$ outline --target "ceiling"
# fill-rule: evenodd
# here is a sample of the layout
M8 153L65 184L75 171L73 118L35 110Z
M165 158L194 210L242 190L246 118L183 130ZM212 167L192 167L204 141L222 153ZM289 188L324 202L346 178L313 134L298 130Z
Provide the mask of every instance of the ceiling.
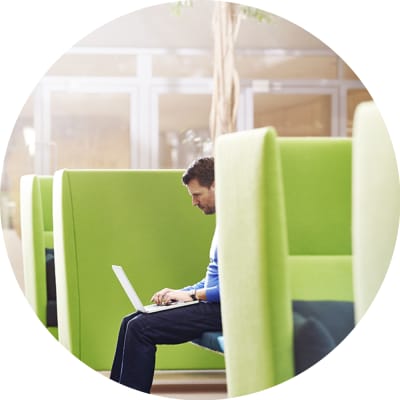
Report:
M135 57L130 54L124 54L125 49L199 49L207 51L194 56L167 54L153 56L153 76L172 77L212 77L212 60L210 56L213 47L212 28L212 19L216 1L194 0L192 6L184 6L179 16L173 12L173 2L143 9L118 18L99 28L77 43L69 54L62 56L50 69L46 75L59 76L110 76L129 77L137 74ZM254 18L242 19L236 45L241 52L237 57L237 67L241 79L334 79L337 74L337 59L322 42L302 28L273 14L268 22L259 22ZM97 97L99 102L84 100L91 96L79 93L61 98L53 97L54 105L53 111L65 115L72 112L76 114L90 113L90 103L97 109L92 111L96 114L101 107L101 96ZM114 96L113 107L107 106L102 112L106 114L126 113L127 97L122 95ZM185 101L201 102L193 105L193 110L201 110L209 102L200 97L187 97ZM175 104L181 100L179 95L170 94L166 103L161 105L168 108L168 103ZM24 108L23 115L31 115L34 109L31 98ZM272 50L277 52L271 55L253 54L251 50L265 51ZM297 50L312 51L304 58L294 56ZM75 105L84 102L88 104L83 110L77 109ZM109 50L118 52L122 54L110 54ZM286 54L278 50L288 50L290 54ZM99 54L93 54L93 48L98 50ZM323 56L313 52L324 52ZM77 101L81 95L83 101Z
M101 27L84 38L76 45L80 47L125 47L148 48L191 48L212 49L212 28L211 24L213 12L216 2L204 0L194 0L192 6L184 6L178 16L173 11L173 2L142 9L119 18ZM303 29L277 16L272 15L270 22L259 22L254 18L249 18L242 20L240 29L236 44L237 48L272 49L327 49L323 43Z
M137 75L136 60L133 55L146 49L152 49L152 73L154 77L212 77L212 53L214 45L212 27L213 14L218 2L205 0L194 0L192 6L183 6L179 15L173 12L173 2L146 8L123 16L99 28L81 40L52 66L46 75L59 76L110 76L129 77ZM335 79L337 75L337 56L319 40L305 30L286 20L271 14L268 21L260 22L254 17L242 19L237 39L235 44L237 69L242 79ZM298 57L300 52L305 57Z

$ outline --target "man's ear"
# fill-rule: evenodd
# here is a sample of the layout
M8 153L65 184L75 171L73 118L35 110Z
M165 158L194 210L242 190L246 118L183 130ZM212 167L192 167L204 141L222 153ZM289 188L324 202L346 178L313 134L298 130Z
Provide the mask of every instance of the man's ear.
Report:
M211 184L210 189L211 191L215 191L215 181Z

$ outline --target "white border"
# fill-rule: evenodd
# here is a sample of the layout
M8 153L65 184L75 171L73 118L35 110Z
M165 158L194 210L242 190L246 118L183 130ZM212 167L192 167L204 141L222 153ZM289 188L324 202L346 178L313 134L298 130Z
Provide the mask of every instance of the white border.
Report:
M41 77L54 61L87 34L116 18L137 9L161 3L160 1L145 1L117 0L102 2L91 0L8 0L0 4L0 48L3 56L0 65L0 147L2 164L10 133L24 103ZM396 54L400 35L396 2L388 0L362 2L352 1L345 2L313 0L280 0L246 1L241 3L263 8L301 26L319 38L343 58L358 75L374 98L387 124L395 149L399 148L399 136L393 134L400 131L397 107L400 90L399 79L400 63ZM0 375L2 379L0 397L15 398L68 399L74 398L121 399L149 397L110 382L75 359L56 342L39 323L23 297L15 279L5 252L4 243L0 239L0 301L2 313L0 336ZM400 387L397 382L400 356L399 289L399 244L397 244L389 272L375 301L360 324L341 346L319 364L298 377L258 395L247 396L253 398L264 398L268 393L268 399L305 398L309 400L368 397L400 398Z

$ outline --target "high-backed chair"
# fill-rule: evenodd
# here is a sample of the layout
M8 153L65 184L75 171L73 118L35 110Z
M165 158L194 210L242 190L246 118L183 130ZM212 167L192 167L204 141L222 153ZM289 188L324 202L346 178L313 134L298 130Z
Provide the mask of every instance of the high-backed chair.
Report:
M353 244L355 304L356 320L359 321L369 307L377 292L385 276L393 251L399 224L400 204L400 192L399 177L393 148L383 120L374 102L365 102L358 106L355 113L353 129L354 144L353 149Z
M122 265L142 300L147 302L157 290L165 287L180 288L202 279L209 261L208 255L215 224L214 216L205 216L191 206L190 197L181 183L182 171L131 171L105 170L101 171L64 170L56 172L54 179L54 228L59 328L59 339L72 353L89 366L97 370L110 370L119 328L122 317L133 312L133 308L112 271L112 264ZM224 359L217 354L187 343L176 346L158 346L156 369L224 369Z
M52 188L53 178L48 176L25 175L20 179L21 233L25 294L38 317L54 336L58 337L57 320L56 297L54 269L53 240L52 201Z
M351 139L277 139L273 128L263 128L224 136L218 138L216 152L216 186L222 309L227 380L229 396L239 396L259 391L280 383L294 376L308 351L319 338L314 328L325 334L329 330L329 350L337 345L355 324L352 308L351 227ZM305 332L311 326L315 331ZM318 307L322 312L314 312Z
M293 299L312 300L328 299L353 301L351 222L352 217L351 200L352 184L351 163L352 139L340 138L277 138L281 162L289 258L288 259L291 277L291 294Z

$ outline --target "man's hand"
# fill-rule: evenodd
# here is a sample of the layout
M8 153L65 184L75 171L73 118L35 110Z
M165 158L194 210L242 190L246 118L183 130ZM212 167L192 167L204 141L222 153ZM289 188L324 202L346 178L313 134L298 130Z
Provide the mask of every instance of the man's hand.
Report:
M165 288L160 291L154 294L152 298L150 300L158 305L167 305L177 301L181 302L192 301L192 299L189 292L170 289L169 288Z

